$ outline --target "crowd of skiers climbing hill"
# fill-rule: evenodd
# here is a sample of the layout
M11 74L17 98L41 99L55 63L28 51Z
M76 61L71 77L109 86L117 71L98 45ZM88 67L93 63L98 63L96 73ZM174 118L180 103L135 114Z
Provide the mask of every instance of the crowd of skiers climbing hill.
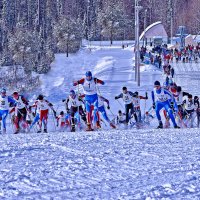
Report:
M62 100L65 105L65 110L58 113L51 102L40 93L34 103L31 104L24 96L15 91L12 95L7 95L7 92L5 88L1 88L0 101L0 127L1 133L6 133L7 127L7 121L10 120L12 127L13 133L17 134L20 132L47 132L49 126L48 121L49 115L55 119L54 124L58 131L65 131L67 130L73 132L80 130L92 131L102 128L102 124L107 124L110 128L115 129L120 127L129 128L143 128L151 123L152 120L156 118L158 122L157 128L165 128L172 127L176 128L195 127L199 127L200 115L200 108L198 96L193 96L186 91L183 91L180 85L177 85L174 81L174 71L170 64L170 60L165 60L166 56L163 54L163 71L166 77L163 83L162 83L155 79L151 94L146 93L145 96L141 96L137 91L132 91L124 85L121 89L121 93L114 98L121 106L123 101L123 107L118 112L116 116L110 108L110 101L101 95L98 89L98 85L105 85L104 81L94 77L91 71L87 71L82 79L78 80L73 83L74 89L71 89L67 98ZM146 110L143 116L141 112L144 108L141 109L140 100L150 101L152 105L150 109ZM108 117L107 112L109 109L112 114L112 120ZM80 84L83 90L82 94L79 89Z

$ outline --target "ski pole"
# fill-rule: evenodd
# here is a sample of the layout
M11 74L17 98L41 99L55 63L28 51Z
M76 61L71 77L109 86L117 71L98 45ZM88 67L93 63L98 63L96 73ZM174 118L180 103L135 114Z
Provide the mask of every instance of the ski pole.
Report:
M145 99L144 110L144 115L145 117L146 109L146 100L148 99ZM146 94L147 96L147 92L146 90Z
M123 105L121 103L118 99L116 99L120 106L124 109Z
M12 121L10 114L9 115L10 119L12 128L13 133L14 133L14 129Z
M53 114L53 109L51 109L51 110L53 117L53 122L55 130L56 133L56 125L54 117L55 117L54 112ZM47 122L46 121L46 123L47 123Z
M115 116L111 109L109 109L110 112L113 116L115 119Z

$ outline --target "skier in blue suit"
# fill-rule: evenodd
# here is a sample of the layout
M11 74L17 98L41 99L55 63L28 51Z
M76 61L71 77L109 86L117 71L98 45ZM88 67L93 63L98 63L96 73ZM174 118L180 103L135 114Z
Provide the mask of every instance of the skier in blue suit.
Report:
M9 110L10 104L15 105L16 103L16 102L11 96L7 96L6 93L6 89L4 88L1 89L0 100L0 133L1 131L1 121L2 123L3 129L3 133L6 133L6 119L9 112Z
M175 103L173 95L168 91L166 89L162 88L159 81L155 81L154 86L154 90L152 91L152 95L153 107L155 110L157 118L159 122L159 126L156 128L163 128L163 125L160 114L160 111L163 107L166 110L174 126L174 128L179 128L181 127L177 126L173 113L172 108L177 107L173 105L175 104Z

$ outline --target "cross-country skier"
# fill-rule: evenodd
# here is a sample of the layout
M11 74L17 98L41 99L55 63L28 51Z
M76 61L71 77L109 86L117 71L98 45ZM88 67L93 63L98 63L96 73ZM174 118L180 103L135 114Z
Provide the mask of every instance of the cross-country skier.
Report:
M184 111L183 116L184 114L184 118L186 122L185 123L187 127L190 120L191 122L191 128L193 127L193 123L196 116L195 109L194 101L192 96L190 93L188 96L188 98L187 98L183 101Z
M44 124L44 132L48 133L47 132L47 124L48 116L49 108L52 109L53 112L55 117L56 117L56 112L53 107L53 106L48 100L44 99L44 96L40 94L35 102L32 107L37 107L37 110L38 108L40 118L39 123L39 128L38 133L41 133L42 131L42 121Z
M108 103L107 104L107 109L110 109L109 102L107 99L102 96L98 95L98 110L102 115L105 120L109 123L112 128L116 128L116 126L112 123L108 117L104 106L104 102ZM94 121L97 121L98 116L95 115L94 117Z
M122 89L122 93L114 98L116 99L116 100L120 98L122 98L124 102L125 106L126 122L128 126L129 118L130 118L129 115L129 111L131 115L134 115L136 123L138 121L137 118L137 116L134 110L133 103L133 97L136 97L136 94L131 92L132 91L128 91L127 88L128 87L123 87Z
M124 113L122 113L121 109L120 111L119 109L118 114L116 118L116 124L126 124L126 114Z
M87 71L85 75L85 78L83 78L75 82L74 81L74 86L76 86L80 84L84 87L83 88L85 96L85 103L87 118L87 127L86 131L92 131L91 123L91 119L90 108L93 103L94 107L94 115L96 115L98 111L98 101L97 88L97 84L105 85L103 84L105 83L101 80L94 77L92 77L92 73L91 71ZM100 123L98 120L96 123L97 128L101 128Z
M140 101L141 99L146 100L148 99L147 91L145 94L146 96L145 97L140 95L139 94L137 91L133 94L135 94L135 97L133 97L133 101L134 109L136 113L138 118L138 122L141 122L141 114Z
M70 90L70 94L66 100L66 102L65 100L67 112L69 111L71 115L71 131L74 132L75 132L75 113L78 112L79 112L79 114L85 123L86 123L86 116L83 109L82 104L83 102L81 98L76 94L74 90ZM71 106L69 109L69 102Z
M27 109L28 103L27 99L23 96L18 94L18 92L14 92L12 95L14 100L16 101L15 110L14 109L15 113L15 123L16 131L13 133L15 134L19 133L20 128L19 125L20 120L24 120L22 121L27 125L25 126L27 129L28 125L28 124L26 120L27 114Z
M194 103L196 111L197 119L197 126L199 129L200 121L200 105L199 98L200 97L196 96L194 98Z
M14 105L16 103L11 96L7 96L6 93L6 89L4 88L1 89L0 102L0 133L1 131L1 123L3 126L3 131L1 132L6 133L6 120L9 110L10 104Z
M70 121L68 120L66 115L65 115L64 111L61 111L59 115L57 117L57 125L60 129L60 131L64 131L64 129L68 127L70 125Z
M182 104L184 99L183 99L184 97L189 95L190 94L184 91L183 92L181 86L177 86L176 90L174 93L173 91L173 95L175 99L176 103L178 107L178 117L180 120L178 121L182 122L183 116L183 106Z
M179 128L181 127L177 126L173 113L172 109L174 105L174 98L172 94L168 91L166 89L162 88L159 81L155 81L154 86L154 91L153 89L152 94L153 108L155 109L157 118L159 122L159 126L156 128L163 128L163 125L160 114L160 111L163 107L166 110L174 126L174 128Z

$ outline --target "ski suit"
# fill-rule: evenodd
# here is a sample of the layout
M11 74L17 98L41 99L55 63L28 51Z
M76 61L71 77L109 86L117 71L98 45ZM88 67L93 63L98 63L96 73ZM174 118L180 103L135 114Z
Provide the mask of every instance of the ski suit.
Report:
M161 120L160 111L163 107L166 110L175 128L176 125L177 126L173 113L171 108L173 107L172 104L173 103L174 105L174 98L172 94L170 92L163 88L161 88L158 90L157 91L155 87L154 90L152 92L152 99L153 103L155 106L155 110L157 118L159 121L160 122Z
M133 97L136 97L136 94L129 91L126 92L128 93L122 93L114 98L117 99L122 98L124 102L125 108L126 119L126 123L130 122L129 121L129 112L130 110L130 114L133 115L134 115L136 123L137 121L137 116L134 109L132 101L133 101Z
M81 102L84 102L77 96L79 95L76 95L72 98L70 94L69 96L66 100L66 108L67 110L70 110L71 117L71 124L74 125L75 125L75 113L78 112L79 112L79 114L85 123L86 121L86 116L84 112L83 108L81 104ZM69 108L68 106L69 102L71 106L70 109Z
M18 99L15 99L16 103L15 110L15 125L17 130L19 130L19 123L22 118L23 120L26 124L27 127L28 125L26 121L27 114L27 110L26 106L28 105L28 101L21 95L19 95Z
M40 131L42 127L42 122L44 122L44 129L47 129L47 125L48 113L50 107L53 111L55 115L55 112L53 108L53 105L48 101L44 99L42 101L40 100L35 101L35 102L32 107L37 107L39 114L40 119L39 122Z
M99 84L104 85L105 83L103 81L96 78L92 78L91 80L88 80L84 78L74 83L74 86L81 84L83 87L84 92L85 96L85 104L87 115L87 122L90 126L91 122L91 118L90 113L91 106L93 103L94 107L94 115L96 115L98 111L98 101L97 88L96 88L98 83Z
M104 102L106 102L109 108L109 101L105 98L101 96L98 95L98 111L101 112L102 115L105 120L109 123L110 123L110 119L108 117L104 106ZM98 120L98 116L96 115L94 115L94 121L96 122Z
M0 121L2 121L3 129L4 132L6 132L6 120L9 110L10 103L11 104L15 105L16 102L14 100L11 96L4 96L0 95ZM1 126L1 122L0 125ZM0 128L1 131L1 127Z

